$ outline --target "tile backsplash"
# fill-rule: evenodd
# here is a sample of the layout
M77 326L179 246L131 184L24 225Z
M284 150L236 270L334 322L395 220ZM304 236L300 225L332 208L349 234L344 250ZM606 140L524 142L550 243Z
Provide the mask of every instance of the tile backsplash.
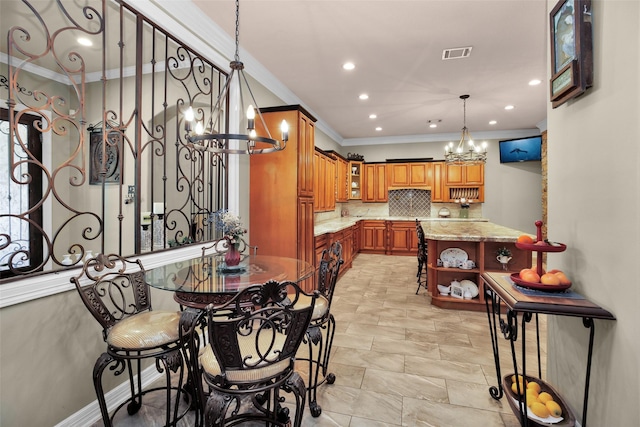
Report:
M388 194L389 214L391 216L430 217L431 212L431 191L427 190L413 189L401 189L397 190L389 190Z

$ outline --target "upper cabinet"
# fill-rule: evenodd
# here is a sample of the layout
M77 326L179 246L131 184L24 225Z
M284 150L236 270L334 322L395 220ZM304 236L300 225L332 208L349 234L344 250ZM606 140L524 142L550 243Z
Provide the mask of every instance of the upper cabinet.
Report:
M422 187L426 188L430 187L433 175L433 167L431 163L423 162L417 162L415 163L391 163L387 164L387 170L389 177L388 186L391 188L407 188L405 187L418 188Z
M445 201L450 201L462 198L472 199L478 202L484 202L484 164L470 165L450 165L445 165Z
M316 147L314 155L314 186L315 190L314 205L314 212L323 212L335 210L336 202L336 159Z
M340 203L344 202L348 202L349 198L349 162L345 159L340 156L336 156L336 194L335 201Z
M359 161L349 161L348 168L349 178L348 182L349 190L349 199L354 200L358 200L362 199L362 169L363 163Z
M445 163L443 162L431 162L432 172L431 197L432 202L445 202Z
M446 167L446 186L461 186L484 185L484 164L468 165L458 165L448 164Z
M387 176L386 163L364 163L362 166L363 189L362 194L362 202L388 202Z

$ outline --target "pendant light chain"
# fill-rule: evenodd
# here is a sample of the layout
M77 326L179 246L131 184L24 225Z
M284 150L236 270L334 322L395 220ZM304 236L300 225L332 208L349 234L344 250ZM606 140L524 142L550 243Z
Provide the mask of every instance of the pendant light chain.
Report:
M239 0L236 0L236 11L235 32L235 55L234 59L239 62L239 9Z
M227 105L230 111L237 111L241 114L245 112L246 126L247 133L221 133L215 129L212 123L207 133L197 132L198 127L202 130L202 126L196 125L196 132L193 134L191 123L194 119L192 106L185 113L185 129L188 133L189 146L195 149L220 154L264 154L279 151L285 149L289 133L288 125L284 119L281 125L282 138L280 142L273 138L259 108L244 72L244 65L239 58L239 0L236 0L235 41L235 51L234 60L229 63L231 71L219 93L209 121L213 122L214 116L217 124L218 119L226 114L223 110ZM237 107L228 106L230 88L238 88L239 103ZM256 119L262 124L263 131L267 135L259 136L256 131ZM230 148L230 141L236 141L245 144L246 148ZM244 96L245 90L253 103L245 110ZM237 81L236 87L231 83L235 77Z

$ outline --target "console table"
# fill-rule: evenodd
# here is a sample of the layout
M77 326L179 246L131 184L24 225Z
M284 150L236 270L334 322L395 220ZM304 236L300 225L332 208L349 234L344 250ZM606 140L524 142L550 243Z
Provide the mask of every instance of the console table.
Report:
M526 374L526 359L525 355L526 345L526 325L535 316L538 370L538 377L542 378L540 355L540 345L538 319L538 314L543 314L578 317L582 318L583 326L589 329L589 337L583 406L582 426L586 427L589 386L595 328L594 319L616 320L614 315L608 311L574 292L558 293L535 291L515 286L506 272L486 272L481 275L490 330L498 385L490 387L489 392L494 399L501 399L504 393L502 383L498 347L498 329L510 343L515 375L518 375L515 342L518 337L518 316L521 315L522 375ZM520 421L523 426L529 426L529 420L526 414L526 407L520 404ZM502 308L506 309L503 317Z

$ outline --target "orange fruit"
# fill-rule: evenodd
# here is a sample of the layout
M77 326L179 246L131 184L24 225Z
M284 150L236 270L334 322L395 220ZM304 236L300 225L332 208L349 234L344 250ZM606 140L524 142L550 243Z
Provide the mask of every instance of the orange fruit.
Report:
M559 271L559 272L554 273L559 280L559 283L562 285L567 285L571 284L571 282L568 278L563 272Z
M540 281L542 284L547 285L556 286L560 284L560 279L556 274L550 273L546 273L541 276Z
M533 239L528 235L522 234L524 235L520 235L517 239L517 243L531 244L534 243Z
M553 270L549 270L548 273L552 273L555 274L559 272L563 272L561 270L557 269L551 269Z
M531 270L532 271L525 272L521 278L523 281L531 283L539 283L540 281L540 276L535 272Z
M523 279L523 275L528 272L533 272L533 270L529 268L523 268L519 273L519 278L522 279Z

